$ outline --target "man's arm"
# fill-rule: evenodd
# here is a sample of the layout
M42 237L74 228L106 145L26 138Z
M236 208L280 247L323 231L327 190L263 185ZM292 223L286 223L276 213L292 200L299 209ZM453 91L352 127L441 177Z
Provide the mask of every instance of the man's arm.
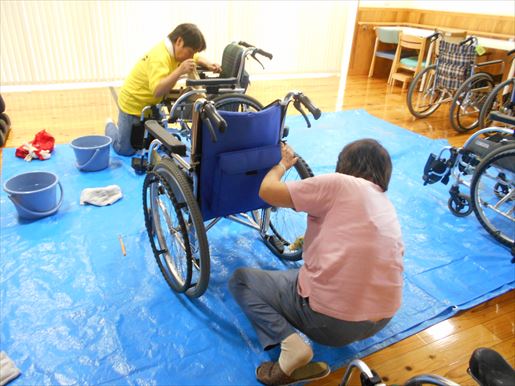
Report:
M154 92L154 96L157 98L161 98L168 94L172 89L181 76L187 74L192 71L196 68L196 64L194 59L188 59L181 63L182 64L171 73L162 79L158 84Z
M294 156L293 149L284 143L281 146L282 158L279 164L275 165L267 174L264 178L260 187L259 194L260 198L269 204L273 206L289 208L294 208L292 199L288 189L285 183L281 181L281 179L285 172L297 162L298 158Z
M196 60L199 65L209 70L216 73L220 73L222 69L220 65L216 63L213 63L201 56L197 55Z

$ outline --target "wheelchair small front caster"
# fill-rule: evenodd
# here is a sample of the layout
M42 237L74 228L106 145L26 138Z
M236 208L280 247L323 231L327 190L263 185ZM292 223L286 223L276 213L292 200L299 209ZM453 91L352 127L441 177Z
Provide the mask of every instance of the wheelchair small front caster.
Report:
M448 207L452 214L458 217L465 217L472 213L473 209L471 203L470 198L461 194L456 196L451 196L448 201Z

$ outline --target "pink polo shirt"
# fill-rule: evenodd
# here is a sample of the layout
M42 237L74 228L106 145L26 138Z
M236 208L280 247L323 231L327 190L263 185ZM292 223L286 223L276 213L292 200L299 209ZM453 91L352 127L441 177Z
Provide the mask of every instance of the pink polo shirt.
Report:
M286 183L296 210L308 213L308 221L303 254L304 263L299 272L298 291L302 297L308 297L311 308L316 311L343 320L352 321L376 320L392 317L401 304L403 263L402 259L404 248L400 227L394 207L380 187L367 180L339 173L334 173Z

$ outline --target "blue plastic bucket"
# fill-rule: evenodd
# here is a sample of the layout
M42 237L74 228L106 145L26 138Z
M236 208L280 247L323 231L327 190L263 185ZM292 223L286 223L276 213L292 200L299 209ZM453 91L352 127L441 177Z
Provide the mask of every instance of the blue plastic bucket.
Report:
M82 171L98 171L107 168L109 164L109 159L110 145L112 141L110 137L99 135L88 135L90 136L85 136L74 139L71 143L71 147L73 148L76 158L76 167Z
M8 193L10 199L16 207L19 217L26 219L37 219L51 215L57 212L63 201L63 190L57 176L50 172L36 171L19 174L6 181L3 187L4 191ZM60 198L57 202L56 189L59 185L60 193Z

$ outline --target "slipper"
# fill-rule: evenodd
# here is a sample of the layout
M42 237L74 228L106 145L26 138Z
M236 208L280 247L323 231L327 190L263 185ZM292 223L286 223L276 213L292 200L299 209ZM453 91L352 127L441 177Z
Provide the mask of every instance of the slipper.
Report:
M282 370L277 362L263 362L256 370L256 376L257 380L266 385L271 386L285 386L301 382L310 381L322 378L328 375L330 372L329 366L323 362L311 362L297 369L289 376L285 373Z
M330 369L327 363L323 362L311 362L297 369L292 373L291 377L297 381L295 382L306 381L310 381L320 379L325 377L330 374Z
M6 353L2 351L0 354L0 385L3 386L10 382L12 380L16 378L20 375L20 371L10 357L8 357Z

